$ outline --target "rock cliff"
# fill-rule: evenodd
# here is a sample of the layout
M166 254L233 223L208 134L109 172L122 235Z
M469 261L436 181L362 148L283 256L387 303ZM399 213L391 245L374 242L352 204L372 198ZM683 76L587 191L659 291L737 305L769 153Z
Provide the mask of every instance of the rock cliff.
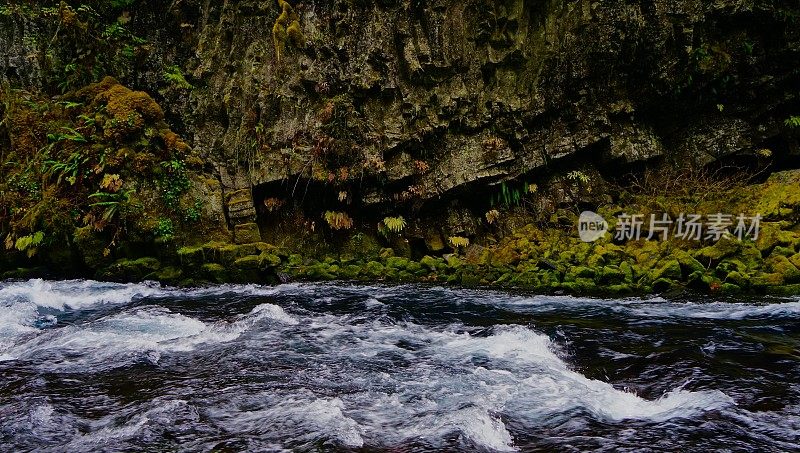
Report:
M524 208L530 221L550 222L559 209L615 202L607 187L627 183L623 176L667 165L694 169L730 166L766 171L796 166L799 133L787 121L800 111L800 3L796 1L716 0L591 1L587 0L463 0L207 1L105 0L97 2L11 1L0 7L0 67L7 117L9 100L27 92L57 100L111 75L124 87L145 92L162 107L166 124L191 149L194 195L205 200L204 217L213 219L214 231L246 243L258 239L321 253L340 249L350 232L374 234L384 218L404 218L404 241L420 253L442 252L451 236L480 241L488 235L484 214L495 209L505 222L516 207ZM8 120L0 128L0 147L18 142Z

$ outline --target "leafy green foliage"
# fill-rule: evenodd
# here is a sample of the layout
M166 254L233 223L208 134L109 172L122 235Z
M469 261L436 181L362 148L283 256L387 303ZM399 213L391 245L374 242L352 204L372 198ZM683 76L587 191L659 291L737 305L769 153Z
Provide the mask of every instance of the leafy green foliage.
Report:
M452 236L448 237L448 241L452 248L456 249L468 247L470 242L469 239L464 237L458 236Z
M525 182L514 185L510 185L503 182L500 187L500 191L492 195L490 201L491 206L502 205L506 207L514 206L518 206L523 202L524 197L537 190L536 184Z
M186 209L183 213L183 219L185 222L192 223L199 221L202 215L203 201L197 198L192 206Z
M63 161L49 160L44 161L43 165L45 170L45 174L53 175L57 175L57 184L61 184L62 180L66 180L70 185L74 185L84 169L83 167L90 159L79 151L76 151L69 155L67 159Z
M166 239L171 239L175 233L175 229L173 223L171 219L163 217L158 219L155 228L153 229L153 233L157 238Z
M334 211L325 211L324 217L326 221L332 229L338 230L343 229L350 229L353 225L353 221L347 213Z
M127 204L129 201L132 190L127 190L114 193L99 191L89 195L89 199L94 200L98 200L88 206L94 207L100 207L104 209L103 213L101 217L103 221L108 222L114 219Z
M109 255L122 238L129 235L148 237L158 216L170 219L175 230L183 222L197 222L202 216L202 201L187 204L185 194L191 185L190 174L183 161L188 148L164 121L160 107L147 93L130 90L110 77L55 100L49 94L19 90L0 84L0 129L13 146L0 148L0 172L4 176L0 182L0 235L6 249L32 254L46 246L57 242L51 238L67 239L85 227L106 244L103 253ZM167 225L162 221L160 230L166 235ZM46 239L40 243L36 232L41 232ZM129 187L141 192L141 197L137 197ZM24 251L16 248L18 238Z
M161 162L162 175L158 182L162 197L166 206L176 212L180 211L180 197L190 188L190 181L188 177L185 165L182 161L174 159L173 160Z
M795 115L791 116L785 120L785 124L787 127L796 128L800 128L800 116L793 116Z
M396 234L402 232L406 225L406 220L401 216L396 217L386 217L383 219L383 223L387 229L391 232Z
M591 178L583 172L578 170L573 170L575 171L571 171L566 175L567 179L578 182L579 183L585 185L589 184L591 182Z
M163 74L164 79L171 84L176 87L189 90L195 88L186 80L182 70L179 66L174 65L167 67Z
M38 231L32 234L20 237L16 240L15 244L15 248L19 251L26 251L28 257L33 256L37 251L38 247L42 242L45 236L43 231Z

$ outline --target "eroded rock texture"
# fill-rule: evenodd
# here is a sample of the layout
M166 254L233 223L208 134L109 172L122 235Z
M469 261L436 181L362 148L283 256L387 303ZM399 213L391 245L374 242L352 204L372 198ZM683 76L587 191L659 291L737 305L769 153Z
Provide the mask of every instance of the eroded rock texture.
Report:
M302 36L275 29L282 7L273 1L136 1L104 13L109 24L124 16L124 27L145 40L134 57L102 68L126 83L157 96L173 128L206 160L224 189L231 228L294 204L304 206L308 217L320 223L319 212L335 210L357 215L403 213L409 218L431 219L468 233L457 207L486 206L494 185L516 179L544 182L550 174L588 167L606 177L617 176L630 164L657 159L687 159L705 163L751 153L768 146L780 159L798 152L796 138L786 132L782 122L799 107L800 5L799 1L705 0L500 0L348 0L291 2ZM57 92L50 52L65 62L84 51L80 39L57 32L64 18L0 15L0 72L5 83ZM165 81L163 74L173 64L182 69L191 88L179 88ZM78 2L69 2L81 17Z

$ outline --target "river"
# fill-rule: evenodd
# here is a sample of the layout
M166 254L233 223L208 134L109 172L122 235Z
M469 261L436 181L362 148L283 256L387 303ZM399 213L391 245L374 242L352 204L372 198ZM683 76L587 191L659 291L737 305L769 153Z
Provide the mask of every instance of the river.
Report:
M627 298L597 299L423 286L371 286L340 284L228 285L191 289L166 288L154 283L118 284L81 280L65 281L32 280L0 282L0 451L403 451L792 451L800 448L800 299Z

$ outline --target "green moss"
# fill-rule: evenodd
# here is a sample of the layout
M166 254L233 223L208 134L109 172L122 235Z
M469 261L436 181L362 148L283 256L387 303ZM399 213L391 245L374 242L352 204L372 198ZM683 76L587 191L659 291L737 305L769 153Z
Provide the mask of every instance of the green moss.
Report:
M755 288L759 289L763 289L769 287L779 286L784 284L784 279L782 274L778 273L759 273L750 278L751 285Z
M379 278L383 276L385 272L385 268L381 263L374 261L369 261L364 267L364 271L367 276L374 278Z
M741 243L734 239L723 237L714 244L703 248L697 251L694 256L701 263L719 263L722 259L736 254L741 248Z
M182 266L190 268L199 268L205 261L205 251L203 246L197 246L195 247L183 247L177 250L177 254L180 260Z
M788 258L782 255L774 255L774 254L765 260L765 269L769 272L776 273L782 275L785 282L790 283L795 283L800 281L800 270L791 263Z
M723 283L720 287L720 292L724 294L738 294L742 292L742 288L739 286L735 284L725 282L727 283Z
M742 272L736 271L732 271L726 275L725 281L732 283L742 288L746 288L750 286L750 277L746 274Z
M261 268L268 269L276 268L281 265L281 259L278 255L264 251L258 257Z
M230 276L228 270L223 266L217 263L207 263L202 265L201 270L201 274L203 278L209 281L217 283L226 283L230 281Z
M444 260L426 255L420 260L420 264L424 266L430 271L434 272L438 272L439 270L445 266Z
M301 30L299 22L299 17L292 6L286 0L277 0L278 5L281 9L281 12L273 26L272 32L275 51L277 60L280 61L288 43L298 47L303 47L305 44L305 38Z
M261 266L261 261L260 256L253 255L249 255L241 258L236 259L233 263L233 267L237 269L244 270L258 270Z
M98 274L102 279L116 281L138 281L143 280L145 276L150 275L160 269L161 265L158 259L150 257L147 257L134 260L124 259L119 259L109 266L102 270Z
M658 280L668 279L673 280L678 280L682 277L682 272L680 264L677 260L671 259L652 272L651 273L651 278L654 282Z
M148 279L153 278L152 279L169 284L174 284L178 283L181 279L183 275L183 271L177 267L170 266L161 269L147 277Z

